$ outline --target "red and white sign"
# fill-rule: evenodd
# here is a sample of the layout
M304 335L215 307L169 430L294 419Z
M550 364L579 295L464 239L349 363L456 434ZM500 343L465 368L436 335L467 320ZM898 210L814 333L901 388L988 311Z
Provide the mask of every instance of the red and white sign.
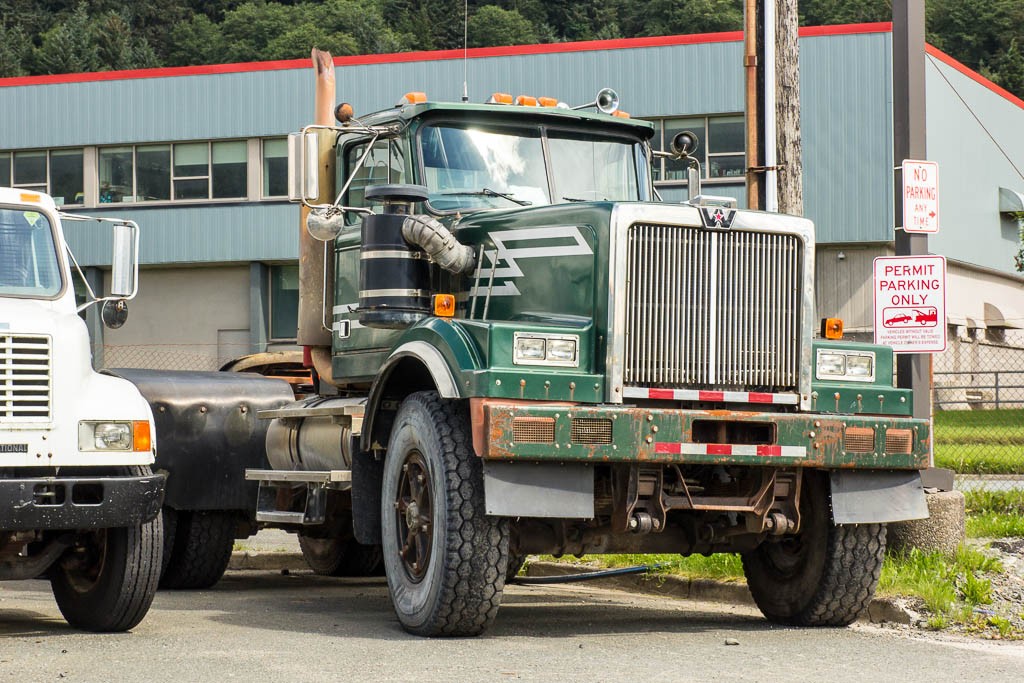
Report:
M904 160L902 167L903 189L903 231L914 233L937 233L939 229L938 174L938 166L936 162Z
M892 347L896 352L926 353L943 352L946 347L946 308L945 285L946 264L944 256L902 256L898 257L878 257L874 259L874 343Z

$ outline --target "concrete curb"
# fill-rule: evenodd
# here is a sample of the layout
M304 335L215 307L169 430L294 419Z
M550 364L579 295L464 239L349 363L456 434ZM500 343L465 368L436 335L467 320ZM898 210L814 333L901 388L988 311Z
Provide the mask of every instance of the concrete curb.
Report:
M593 580L588 582L601 587L687 599L755 606L745 583L697 579L665 574L635 574ZM908 608L897 598L877 597L872 600L867 613L860 621L875 623L893 623L909 625L920 621L920 616ZM526 576L558 576L582 573L592 569L576 565L548 562L532 562L527 565Z
M679 598L755 606L745 583L695 579L665 574L642 575L636 574L597 579L587 582L600 587ZM287 552L234 551L227 569L239 571L299 571L310 570L301 553ZM914 624L921 617L905 606L900 599L881 597L873 599L866 616L861 619L872 623ZM553 562L530 562L527 566L526 577L560 576L586 572L592 570L587 567Z

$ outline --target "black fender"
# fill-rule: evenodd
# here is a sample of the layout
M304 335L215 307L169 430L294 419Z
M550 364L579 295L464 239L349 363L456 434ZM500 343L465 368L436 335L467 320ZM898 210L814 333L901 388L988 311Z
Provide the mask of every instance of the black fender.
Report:
M255 514L258 483L244 480L245 470L249 468L268 469L265 440L270 421L257 418L259 410L278 408L294 401L293 391L287 382L249 373L174 371L138 369L107 369L103 373L123 378L135 385L151 407L155 423L157 453L153 470L167 473L165 505L177 510L241 510L251 517Z

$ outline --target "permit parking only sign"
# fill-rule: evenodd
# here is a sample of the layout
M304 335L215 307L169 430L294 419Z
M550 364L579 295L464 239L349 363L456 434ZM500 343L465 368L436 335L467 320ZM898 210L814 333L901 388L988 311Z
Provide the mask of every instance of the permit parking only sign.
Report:
M937 353L946 349L946 335L945 286L946 262L944 256L897 256L874 258L874 343L892 347L895 352L920 353Z

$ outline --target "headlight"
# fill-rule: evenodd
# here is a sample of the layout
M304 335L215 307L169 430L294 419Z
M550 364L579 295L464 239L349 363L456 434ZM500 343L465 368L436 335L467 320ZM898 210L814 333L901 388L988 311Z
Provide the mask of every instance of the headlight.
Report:
M106 451L110 450L131 451L133 446L133 430L131 422L79 422L79 449L83 451Z
M816 378L821 379L827 379L863 382L873 382L875 378L875 352L862 352L826 350L818 350L816 362Z
M514 337L514 345L513 362L517 365L539 365L573 367L578 367L579 363L578 353L579 341L578 335L567 335L515 332Z

